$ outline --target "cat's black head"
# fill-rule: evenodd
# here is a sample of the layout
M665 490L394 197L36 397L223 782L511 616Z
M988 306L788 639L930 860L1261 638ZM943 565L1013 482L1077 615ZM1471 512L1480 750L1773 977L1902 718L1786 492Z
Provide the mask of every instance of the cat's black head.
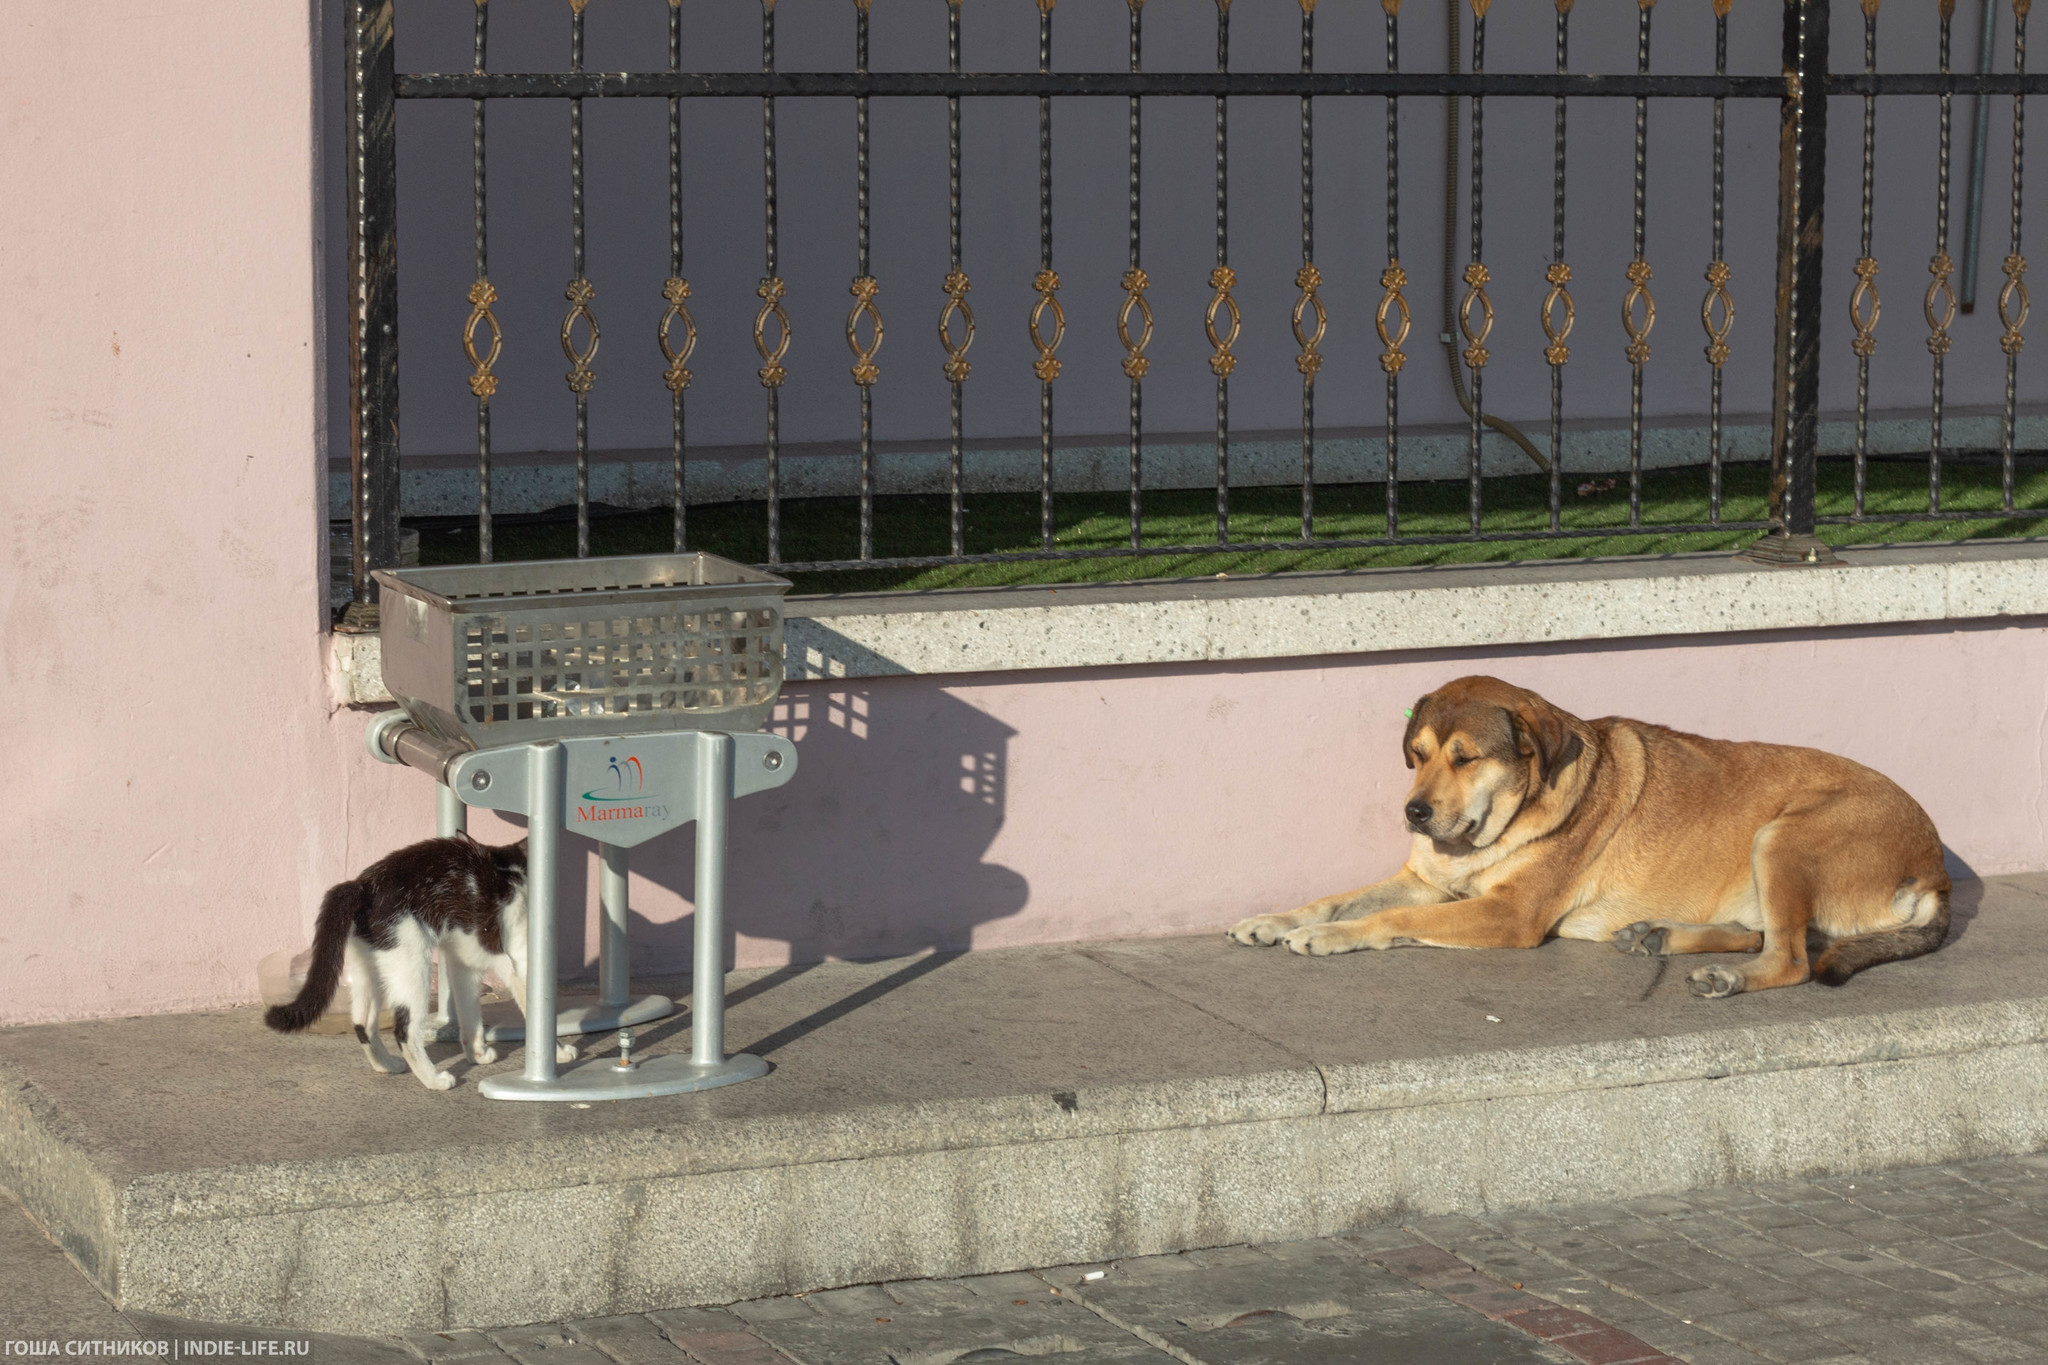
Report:
M493 863L510 878L523 881L526 872L527 862L527 841L523 839L513 844L490 849Z

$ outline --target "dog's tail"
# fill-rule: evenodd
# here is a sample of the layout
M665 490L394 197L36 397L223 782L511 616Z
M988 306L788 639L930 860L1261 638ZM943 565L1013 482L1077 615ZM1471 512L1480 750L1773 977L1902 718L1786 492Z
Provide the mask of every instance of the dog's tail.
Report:
M1949 890L1945 887L1938 891L1920 892L1913 922L1897 930L1848 936L1831 941L1813 961L1812 979L1831 986L1840 986L1861 970L1886 962L1908 959L1931 953L1943 945L1949 931L1951 916Z
M358 880L337 884L326 893L317 918L312 955L304 987L291 1003L270 1007L263 1018L267 1026L282 1033L304 1030L324 1013L334 996L342 971L346 942L360 915L368 909L369 887Z

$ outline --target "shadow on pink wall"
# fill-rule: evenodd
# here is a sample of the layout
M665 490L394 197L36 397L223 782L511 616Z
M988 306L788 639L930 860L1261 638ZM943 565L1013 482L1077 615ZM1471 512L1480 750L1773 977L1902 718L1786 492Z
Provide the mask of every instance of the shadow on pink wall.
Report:
M843 684L831 690L791 689L766 728L794 740L800 753L797 780L734 805L728 852L728 962L738 937L785 942L789 962L871 958L971 948L979 927L1020 913L1030 895L1023 875L983 859L1004 823L1010 727L946 691ZM695 874L694 826L633 850L634 897L655 888L660 901L692 899ZM693 916L657 920L635 909L631 930L635 973L680 972L690 963ZM563 971L589 974L580 946L595 936L588 910L595 903L591 857L564 857L562 943L572 948Z

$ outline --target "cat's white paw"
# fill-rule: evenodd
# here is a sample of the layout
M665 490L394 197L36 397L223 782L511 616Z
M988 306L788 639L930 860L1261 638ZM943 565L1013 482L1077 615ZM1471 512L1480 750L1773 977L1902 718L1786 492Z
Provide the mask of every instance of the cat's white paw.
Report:
M495 1048L488 1045L482 1045L472 1051L470 1055L473 1062L478 1065L488 1065L496 1062L499 1058L499 1054Z
M433 1077L431 1081L422 1080L428 1089L436 1091L445 1091L454 1087L457 1083L456 1077L451 1072L438 1070L432 1073Z
M380 1059L373 1056L368 1059L373 1070L382 1074L393 1075L405 1074L409 1069L406 1063L398 1059Z
M579 1054L575 1044L567 1042L558 1042L556 1049L556 1062L564 1063L576 1060Z

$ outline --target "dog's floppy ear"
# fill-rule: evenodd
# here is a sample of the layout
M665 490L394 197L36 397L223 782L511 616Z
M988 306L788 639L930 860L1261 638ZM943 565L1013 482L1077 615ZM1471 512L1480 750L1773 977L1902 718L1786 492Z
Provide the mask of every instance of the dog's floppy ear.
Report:
M1546 785L1553 783L1558 769L1576 757L1581 747L1579 739L1567 724L1564 713L1540 698L1531 695L1520 706L1507 712L1511 727L1516 739L1518 751L1536 760L1538 781Z
M1402 742L1402 748L1405 766L1411 770L1416 766L1412 746L1415 738L1422 724L1425 711L1432 700L1432 696L1426 694L1415 703L1408 713L1408 721Z

